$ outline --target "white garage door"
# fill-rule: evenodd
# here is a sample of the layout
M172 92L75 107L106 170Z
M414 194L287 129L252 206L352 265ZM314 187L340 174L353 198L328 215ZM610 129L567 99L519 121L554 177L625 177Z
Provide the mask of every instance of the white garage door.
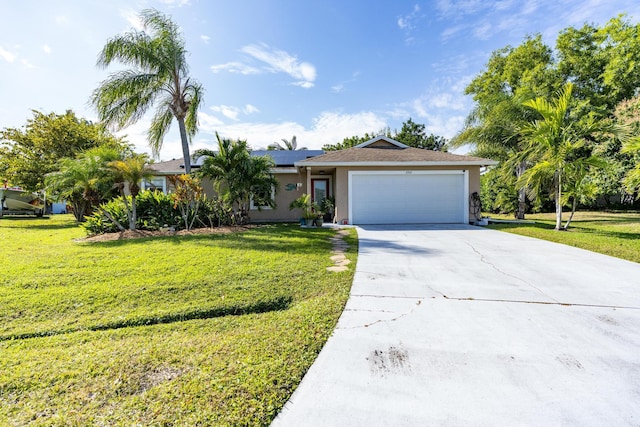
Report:
M399 224L422 223L468 223L468 202L467 197L468 177L465 171L456 171L349 171L349 217L352 224Z

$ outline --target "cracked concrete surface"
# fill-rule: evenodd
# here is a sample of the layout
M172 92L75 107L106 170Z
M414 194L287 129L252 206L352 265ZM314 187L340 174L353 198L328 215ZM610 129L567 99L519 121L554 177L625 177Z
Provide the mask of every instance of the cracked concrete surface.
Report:
M350 298L335 331L302 382L273 425L278 426L549 425L640 425L640 265L571 247L475 227L456 225L448 226L359 226L359 257Z

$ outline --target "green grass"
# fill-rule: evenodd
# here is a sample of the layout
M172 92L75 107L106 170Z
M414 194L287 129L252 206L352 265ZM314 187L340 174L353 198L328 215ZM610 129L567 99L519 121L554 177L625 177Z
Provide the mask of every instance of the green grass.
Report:
M640 213L581 212L576 213L568 231L555 231L555 213L525 215L527 220L534 220L536 224L491 224L489 228L542 239L573 246L616 257L640 263ZM511 217L490 214L491 218L502 219L514 219ZM570 213L563 213L563 225L568 217Z
M0 220L0 259L4 260L0 288L0 425L268 425L293 391L330 334L347 299L355 264L345 273L328 273L331 231L302 229L291 225L270 225L235 234L194 235L98 243L73 242L84 235L69 216L56 216L49 219L7 218ZM347 239L353 246L347 256L355 262L357 241L354 231Z

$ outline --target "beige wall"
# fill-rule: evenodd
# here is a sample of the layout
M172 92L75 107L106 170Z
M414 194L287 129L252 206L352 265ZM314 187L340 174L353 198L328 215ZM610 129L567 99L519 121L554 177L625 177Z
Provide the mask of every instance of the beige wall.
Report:
M300 218L301 212L297 211L292 211L288 208L291 202L306 192L306 176L303 176L299 173L288 173L284 174L276 174L276 178L279 183L275 198L276 204L276 209L250 210L249 215L251 221L293 221L297 222ZM295 186L299 183L303 184L299 189ZM294 189L288 190L287 186Z
M307 173L305 168L299 168L298 173L284 173L276 174L279 186L276 192L276 209L250 210L250 221L262 222L279 221L291 221L295 222L299 220L301 212L288 210L290 203L304 193L308 193L307 186ZM348 171L409 170L469 170L469 194L480 191L480 166L474 166L459 167L443 166L431 167L386 167L382 168L368 167L337 167L332 175L324 175L332 178L331 182L333 187L331 193L335 198L337 221L340 225L345 220L349 221L348 214L349 210L348 201ZM205 178L202 182L207 197L213 197L215 193L211 180ZM173 191L171 184L167 181L167 191ZM287 191L287 185L295 188ZM297 188L298 183L302 184L301 188ZM314 167L313 176L317 172ZM325 170L330 168L318 168Z
M335 183L335 197L337 213L337 220L340 225L345 221L349 221L348 214L349 210L348 199L348 171L369 171L392 170L469 170L469 194L476 192L480 193L480 166L474 166L457 167L447 166L434 166L432 167L385 167L384 169L371 167L340 167L336 168Z

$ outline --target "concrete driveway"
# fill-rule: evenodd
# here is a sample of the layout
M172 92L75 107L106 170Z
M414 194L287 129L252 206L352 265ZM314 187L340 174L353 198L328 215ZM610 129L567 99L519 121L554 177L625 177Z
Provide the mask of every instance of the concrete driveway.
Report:
M571 247L481 228L462 226L359 226L359 257L351 296L332 336L273 426L432 426L507 425L640 426L640 265Z

